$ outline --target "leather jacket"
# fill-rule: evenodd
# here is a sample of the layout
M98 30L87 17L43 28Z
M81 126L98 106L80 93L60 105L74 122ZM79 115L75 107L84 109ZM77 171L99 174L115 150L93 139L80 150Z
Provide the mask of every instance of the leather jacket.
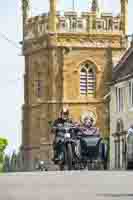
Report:
M63 124L69 122L67 123L72 123L72 120L71 119L67 119L59 118L55 120L53 124L52 132L54 132L55 127L59 124Z

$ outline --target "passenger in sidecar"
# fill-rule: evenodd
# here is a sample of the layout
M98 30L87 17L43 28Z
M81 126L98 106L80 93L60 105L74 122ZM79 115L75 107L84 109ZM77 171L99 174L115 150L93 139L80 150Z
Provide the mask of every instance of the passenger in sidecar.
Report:
M85 117L84 120L79 129L78 135L80 139L79 138L80 144L80 161L89 167L88 164L91 163L97 163L95 164L99 166L98 168L102 168L104 169L106 168L105 165L107 159L108 149L107 145L104 142L102 137L101 137L99 129L97 127L93 126L93 119L90 117Z

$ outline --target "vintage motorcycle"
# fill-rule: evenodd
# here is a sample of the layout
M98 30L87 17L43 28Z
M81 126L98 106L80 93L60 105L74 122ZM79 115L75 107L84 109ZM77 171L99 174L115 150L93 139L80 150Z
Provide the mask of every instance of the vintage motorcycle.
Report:
M70 123L65 123L64 125L60 124L57 125L56 130L56 137L57 139L56 150L58 153L60 158L57 164L59 165L61 171L66 169L71 170L79 170L87 168L88 170L91 169L106 169L107 161L108 150L108 146L103 142L103 138L98 134L92 134L94 133L87 134L83 134L84 129L83 131L78 127Z
M73 135L75 127L74 128L73 124L66 122L68 123L61 124L57 124L57 126L53 128L56 130L56 151L59 157L59 161L55 164L58 164L60 168L60 170L65 170L63 169L72 170L73 168L73 147L75 146L75 142L73 138Z

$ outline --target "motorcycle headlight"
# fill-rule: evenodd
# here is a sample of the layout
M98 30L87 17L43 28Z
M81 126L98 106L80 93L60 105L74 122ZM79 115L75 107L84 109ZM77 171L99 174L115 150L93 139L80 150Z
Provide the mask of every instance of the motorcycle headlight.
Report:
M70 138L71 137L70 133L66 133L65 136L65 138Z

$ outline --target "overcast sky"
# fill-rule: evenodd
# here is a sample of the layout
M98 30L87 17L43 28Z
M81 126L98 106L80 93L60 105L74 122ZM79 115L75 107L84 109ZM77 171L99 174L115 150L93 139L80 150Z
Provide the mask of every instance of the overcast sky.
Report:
M21 19L21 9L20 0L5 0L1 1L0 12L0 50L1 54L0 63L0 67L1 71L0 76L0 92L1 96L0 101L0 137L6 137L9 141L8 153L14 149L17 149L21 143L21 124L22 116L21 118L22 113L21 109L23 102L23 82L24 64L23 57L21 54L21 47L19 44L22 38ZM32 0L32 15L40 14L48 10L48 0ZM106 10L108 12L112 12L116 13L119 12L119 1L113 0L99 0L102 10ZM67 9L72 9L72 0L57 0L58 4L58 9L62 10ZM92 2L88 0L74 0L77 1L77 10L87 10L89 2ZM129 32L131 33L133 32L132 21L133 16L132 11L133 5L133 1L129 0ZM6 40L3 36L3 34L13 41L14 43Z

